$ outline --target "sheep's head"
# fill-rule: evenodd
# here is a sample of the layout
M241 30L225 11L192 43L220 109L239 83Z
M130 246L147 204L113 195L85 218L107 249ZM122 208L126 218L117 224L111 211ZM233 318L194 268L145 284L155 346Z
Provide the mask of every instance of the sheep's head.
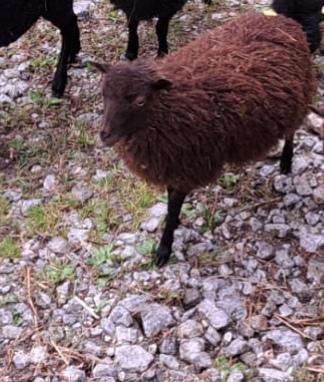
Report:
M108 146L112 146L118 142L122 138L126 139L139 129L145 128L147 118L149 118L150 106L156 93L162 90L168 90L171 86L171 82L163 78L156 78L156 75L147 65L138 63L121 63L115 66L105 64L93 63L104 75L102 88L102 92L104 100L104 114L102 131L100 135L103 142Z

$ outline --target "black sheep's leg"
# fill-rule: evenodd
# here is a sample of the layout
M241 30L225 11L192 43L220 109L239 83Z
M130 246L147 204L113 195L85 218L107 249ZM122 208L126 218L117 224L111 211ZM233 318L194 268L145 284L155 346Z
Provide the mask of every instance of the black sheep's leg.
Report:
M55 97L62 97L64 92L67 81L67 72L68 62L72 54L73 50L72 50L74 38L75 29L75 21L73 12L60 12L58 9L54 8L49 10L44 16L44 17L60 29L62 38L61 50L57 65L56 70L52 84L52 95Z
M169 188L168 189L168 211L166 219L166 225L156 254L155 261L158 267L160 267L166 264L171 254L173 241L174 237L174 232L180 222L179 217L182 205L185 199L186 193L182 192Z
M168 44L167 40L168 30L170 19L169 17L159 17L156 27L156 32L158 39L159 48L158 49L158 57L162 57L166 54L168 54Z
M73 41L71 50L70 61L71 63L76 62L76 57L79 52L81 48L80 39L80 33L77 20L77 17L74 13L72 19L71 27L73 30Z
M127 48L125 56L127 59L131 61L136 59L138 55L139 45L139 40L137 31L139 23L140 22L136 19L132 17L128 18L128 30L129 28L128 43Z
M280 172L283 174L287 174L291 172L293 153L293 144L294 134L293 134L286 138L286 139L284 147L281 155L280 164Z

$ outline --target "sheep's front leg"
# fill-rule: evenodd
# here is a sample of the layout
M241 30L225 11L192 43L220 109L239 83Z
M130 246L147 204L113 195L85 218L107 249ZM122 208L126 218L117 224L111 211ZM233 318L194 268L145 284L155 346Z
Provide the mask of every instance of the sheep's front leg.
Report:
M158 39L159 48L158 49L158 57L161 57L168 53L168 44L167 40L168 30L170 19L171 18L166 18L160 17L158 20L156 27L156 32Z
M173 241L174 237L174 232L180 222L179 218L180 212L186 195L187 194L168 187L168 211L166 219L166 225L163 233L162 238L156 253L155 261L157 266L160 267L166 264L171 254Z
M139 23L139 21L133 17L129 17L128 20L128 30L129 28L128 43L127 48L125 56L128 60L132 60L131 61L136 59L138 55L139 45L139 40L137 31Z
M291 172L293 153L293 144L294 134L292 134L292 135L286 138L285 144L281 155L280 164L280 172L283 174L287 174Z

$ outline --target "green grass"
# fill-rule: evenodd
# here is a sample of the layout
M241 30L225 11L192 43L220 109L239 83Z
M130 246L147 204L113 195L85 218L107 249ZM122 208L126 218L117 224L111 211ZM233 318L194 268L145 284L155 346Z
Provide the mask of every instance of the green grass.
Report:
M7 200L7 199L0 197L0 222L1 226L7 219L7 216L9 212L10 204Z
M227 190L231 189L236 185L238 180L238 176L234 174L229 172L230 173L225 173L220 179L219 177L218 183L223 189Z
M234 371L239 371L247 377L248 375L248 367L244 364L241 362L234 363L224 355L222 355L217 357L214 363L214 367L219 370L221 381L225 382L230 374Z
M14 239L10 237L5 237L0 243L0 258L16 258L20 256L21 252L20 248L18 244Z
M57 227L59 221L61 217L61 212L57 205L53 204L49 204L45 205L40 205L30 208L27 213L27 232L28 236L42 235L43 236L53 236L59 234Z
M101 247L96 249L92 251L91 255L87 262L87 264L91 265L92 266L99 266L102 264L109 262L113 262L114 257L113 250L113 245L106 245L108 246Z
M41 278L50 283L56 285L61 283L66 280L71 280L74 278L75 274L75 267L67 260L55 259L54 261L44 267L43 272L42 270Z

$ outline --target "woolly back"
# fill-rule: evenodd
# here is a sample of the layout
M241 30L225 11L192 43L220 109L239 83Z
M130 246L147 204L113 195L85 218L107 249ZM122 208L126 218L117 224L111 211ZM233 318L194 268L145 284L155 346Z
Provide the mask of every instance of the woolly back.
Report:
M305 36L297 22L281 16L269 17L254 13L248 13L218 28L208 31L178 51L151 65L156 74L171 81L173 85L169 91L156 94L147 111L149 116L143 123L144 127L132 135L131 139L119 143L116 147L130 169L149 182L162 186L172 186L184 192L216 180L225 163L241 164L263 158L268 150L281 138L288 136L301 125L315 92L316 84L314 72Z

